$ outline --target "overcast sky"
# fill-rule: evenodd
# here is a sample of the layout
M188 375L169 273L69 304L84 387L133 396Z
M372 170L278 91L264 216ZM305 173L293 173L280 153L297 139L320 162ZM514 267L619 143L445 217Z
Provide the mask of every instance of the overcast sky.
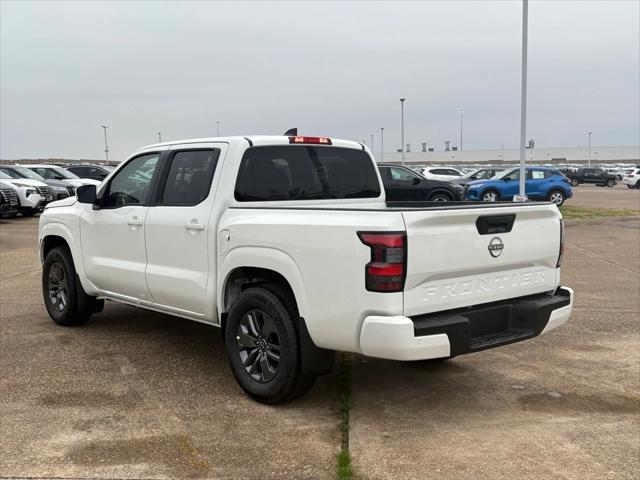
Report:
M126 2L1 2L0 60L0 158L104 158L102 124L108 125L112 159L124 159L135 148L155 142L160 130L164 140L215 136L217 120L222 135L280 134L294 125L303 133L370 141L373 132L378 152L381 126L385 128L385 151L400 147L400 97L405 97L406 140L416 149L421 141L441 150L446 139L459 144L459 109L464 109L464 149L516 147L519 140L521 5L520 1L425 2ZM529 2L529 108L527 137L544 147L586 145L586 131L593 130L592 145L638 145L640 141L640 1Z

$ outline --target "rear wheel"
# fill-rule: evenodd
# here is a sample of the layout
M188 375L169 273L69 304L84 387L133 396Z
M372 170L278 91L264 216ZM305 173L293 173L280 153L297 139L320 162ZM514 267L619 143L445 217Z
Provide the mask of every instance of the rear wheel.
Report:
M612 179L608 179L606 182L606 186L609 187L613 187L615 185L615 181Z
M252 287L242 292L233 305L229 313L225 331L225 342L231 369L238 383L249 396L261 403L270 404L282 403L304 394L314 383L315 377L302 375L299 344L290 302L282 300L268 288Z
M577 179L573 179L571 180L571 184L573 187L577 187L579 185L579 181Z
M564 202L565 200L565 196L563 192L558 190L552 190L548 195L547 199L552 202L556 204L557 206L561 206Z
M485 202L494 202L499 200L499 194L494 190L488 190L482 194L482 200Z
M57 324L64 326L75 326L85 324L92 314L101 311L104 302L86 294L78 280L70 251L67 247L55 247L47 253L44 263L42 275L42 286L45 305L50 316Z

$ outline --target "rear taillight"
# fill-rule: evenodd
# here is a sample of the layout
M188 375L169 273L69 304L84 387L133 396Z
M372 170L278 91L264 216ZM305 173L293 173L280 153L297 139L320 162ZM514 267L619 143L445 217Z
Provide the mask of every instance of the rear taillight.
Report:
M560 239L559 254L557 263L556 268L560 267L562 262L564 253L565 233L565 224L563 219L560 219Z
M289 137L289 144L315 144L332 145L331 139L326 137L320 137L298 136L293 136Z
M358 236L363 243L371 248L371 261L365 265L365 283L367 291L380 292L399 292L403 291L406 274L406 261L407 255L406 232L358 232Z

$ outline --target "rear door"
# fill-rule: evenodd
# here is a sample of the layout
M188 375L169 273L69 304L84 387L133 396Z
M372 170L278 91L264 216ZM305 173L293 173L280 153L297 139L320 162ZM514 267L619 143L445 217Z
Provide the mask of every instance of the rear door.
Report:
M404 211L403 215L406 226L408 267L404 293L404 314L409 316L469 306L554 290L556 285L556 265L558 260L560 239L560 218L555 205L528 204L516 206L464 209L443 209Z
M215 255L216 226L209 225L215 194L214 183L217 179L218 163L226 151L226 144L208 143L196 145L192 144L187 148L183 145L171 147L164 164L158 191L145 223L147 261L146 278L149 289L156 303L162 306L187 315L205 315L205 306L215 300L215 296L207 293L208 281L214 281L216 260Z
M545 196L547 188L546 189L546 184L549 183L549 180L545 180L545 171L540 169L532 169L527 171L527 175L525 183L525 190L527 195L535 199L541 198Z

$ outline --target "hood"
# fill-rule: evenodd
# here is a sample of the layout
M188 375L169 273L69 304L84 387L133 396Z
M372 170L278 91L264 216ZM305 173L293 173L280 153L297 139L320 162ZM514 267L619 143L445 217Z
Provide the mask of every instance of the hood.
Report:
M76 203L77 201L77 197L73 196L69 196L69 197L59 200L51 202L46 205L45 210L52 208L68 206L70 206Z
M51 186L67 188L70 184L62 180L48 179L46 179L45 182L46 184Z
M72 180L79 183L73 185L79 186L84 185L93 185L98 186L102 183L101 181L87 178L81 178L77 179Z
M467 178L458 178L451 181L453 182L461 185L465 185L472 182L473 182L478 180L471 180Z
M492 182L492 180L490 179L482 179L480 180L475 180L467 182L466 186L467 185L471 188L476 187L480 187L484 185Z
M3 179L4 182L10 183L17 186L16 184L20 184L25 185L36 187L46 187L47 185L41 181L24 178L12 178L10 179Z
M0 180L0 188L9 188L13 190L15 190L15 187L10 183L4 180Z

